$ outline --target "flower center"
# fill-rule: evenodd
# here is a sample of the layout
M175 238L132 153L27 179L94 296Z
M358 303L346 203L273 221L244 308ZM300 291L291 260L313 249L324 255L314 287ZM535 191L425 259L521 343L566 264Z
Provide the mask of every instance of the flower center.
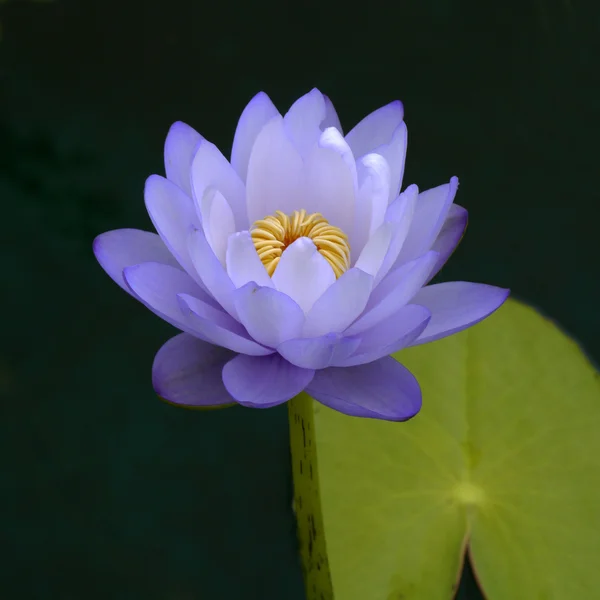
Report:
M305 209L286 215L280 211L255 222L250 231L253 242L257 252L269 275L273 275L284 251L287 247L299 238L306 237L312 240L320 254L326 259L331 266L337 279L350 267L350 248L347 236L340 228L331 225L320 213L307 214Z

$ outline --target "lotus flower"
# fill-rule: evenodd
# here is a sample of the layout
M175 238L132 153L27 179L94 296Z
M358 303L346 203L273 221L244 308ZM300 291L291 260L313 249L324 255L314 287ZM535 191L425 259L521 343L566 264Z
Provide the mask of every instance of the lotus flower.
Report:
M402 104L394 101L364 118L345 136L331 101L315 89L296 101L283 118L266 94L258 93L242 112L235 134L230 161L210 142L181 121L170 127L165 146L166 177L151 175L145 185L145 205L158 234L132 229L112 230L95 238L94 251L98 262L118 285L181 332L165 343L154 358L152 380L157 394L170 402L191 407L234 403L264 409L287 401L303 391L325 405L349 415L399 421L413 417L421 407L421 391L415 377L390 354L409 346L437 340L478 323L504 303L509 291L482 284L455 282L427 285L448 259L464 233L468 211L454 203L458 179L421 193L414 184L401 191L407 141Z

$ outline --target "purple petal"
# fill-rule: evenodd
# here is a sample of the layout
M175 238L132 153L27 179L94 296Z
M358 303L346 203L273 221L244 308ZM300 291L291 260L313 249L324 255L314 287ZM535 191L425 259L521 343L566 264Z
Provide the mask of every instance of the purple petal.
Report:
M186 406L205 406L229 404L235 402L224 386L222 376L223 366L234 357L233 353L183 333L168 340L157 353L152 367L152 382L157 395L170 402Z
M192 278L201 284L200 280L190 258L187 246L187 237L193 227L201 227L192 199L183 192L180 188L170 181L157 175L152 175L147 179L144 193L147 211L157 231L167 247Z
M164 150L164 156L166 175L167 179L171 181L183 190L187 195L191 197L191 180L190 173L193 156L197 145L202 140L202 136L192 128L183 122L176 122L171 127L166 138Z
M466 229L468 220L468 211L461 206L453 204L450 208L448 215L436 240L431 248L439 253L439 257L428 278L427 283L438 273L445 264L458 245L462 238Z
M178 293L185 293L200 299L214 308L218 306L185 272L167 265L149 262L125 268L123 272L124 279L134 295L148 308L166 321L185 332L204 338L181 310L177 297Z
M334 366L347 367L372 362L381 358L399 351L413 343L424 330L431 317L430 312L424 307L412 304L401 308L389 317L381 321L362 335L360 344L353 355L334 364Z
M380 108L367 116L361 121L347 134L346 139L356 158L360 157L372 151L376 148L384 144L388 144L391 140L394 133L403 120L404 114L403 104L399 101L394 101L387 105Z
M188 236L188 246L191 260L196 271L207 289L222 307L233 317L237 319L237 313L233 301L233 294L235 288L224 268L217 258L209 244L202 230L196 229Z
M301 308L304 312L308 312L317 300L336 280L335 274L331 266L327 261L318 251L313 241L305 237L300 237L285 249L273 275L272 282L278 290L293 299Z
M303 161L299 153L287 136L284 129L283 120L280 116L276 116L265 125L257 137L250 156L246 184L248 217L250 223L275 213L276 209L289 214L304 207L306 196L306 186Z
M213 187L221 193L227 202L233 214L235 226L235 230L248 229L248 219L245 196L245 186L231 165L215 145L204 139L198 146L192 162L191 173L193 195L199 210L202 199L207 189Z
M223 370L223 382L228 392L242 405L258 408L266 408L280 404L292 398L304 390L314 376L314 370L296 367L277 354L268 356L256 357L239 355L226 364Z
M233 213L228 203L222 194L215 188L210 187L205 192L199 202L200 212L202 219L202 227L207 240L221 264L225 264L228 239L235 231L235 226Z
M260 287L254 282L250 282L236 291L233 295L236 309L241 322L252 338L262 345L275 348L288 339L300 337L304 323L304 314L301 308L288 296L272 288Z
M323 96L325 103L326 110L325 114L325 118L321 124L321 129L323 130L329 127L335 127L339 132L343 134L342 127L339 118L332 102L325 94Z
M509 290L487 285L467 282L448 282L428 286L421 289L411 302L426 307L432 314L431 320L423 332L412 345L418 345L440 339L463 330L481 321L500 307L509 296Z
M296 100L284 117L284 124L286 135L291 139L299 153L304 157L317 142L321 133L320 125L324 120L326 116L326 107L324 98L320 91L315 88Z
M392 202L398 195L401 187L404 171L407 146L407 129L406 125L403 121L394 132L391 139L388 143L378 147L374 152L384 157L389 165L390 169L390 184L388 202Z
M230 236L227 243L226 260L226 264L227 272L232 282L236 288L242 287L252 280L261 286L274 287L273 281L268 274L264 265L260 259L254 245L251 235L248 231L241 231Z
M453 177L449 183L423 192L418 197L409 233L398 257L397 265L409 261L430 250L445 221L458 189L458 178Z
M326 290L307 313L303 333L303 337L315 337L330 333L341 333L349 326L364 309L369 299L373 282L372 276L357 268L351 268L332 284Z
M232 149L231 158L231 164L243 182L245 182L247 177L248 165L253 145L263 127L274 117L280 114L268 96L263 92L259 92L247 105L241 115L235 132Z
M375 362L350 368L330 368L316 372L312 381L304 391L323 404L340 412L353 416L398 421L405 421L416 415L421 407L421 392L418 382L408 369L391 357L387 356Z
M214 344L228 349L237 353L259 356L272 354L273 350L264 347L258 344L250 338L243 326L229 315L204 303L200 300L186 294L179 294L178 296L182 310L189 318L190 324L203 335L204 339Z
M432 251L410 262L406 263L386 277L378 287L372 292L364 312L346 331L346 335L353 335L362 333L393 314L401 307L408 303L422 287L438 257L437 252Z
M280 355L296 366L309 369L322 369L344 360L356 351L361 341L359 337L344 337L334 332L320 337L312 338L296 338L282 343L277 349Z
M181 269L180 265L169 251L159 236L154 233L133 229L120 229L106 232L97 236L93 243L93 251L97 260L109 276L122 288L129 293L131 292L123 277L123 268L146 262L156 262L169 265L175 268Z
M349 232L354 224L354 217L357 189L357 177L356 164L351 151L343 137L335 128L330 128L321 133L317 143L313 146L305 160L306 183L307 187L305 197L301 207L309 213L321 212L332 225L340 228L344 232Z

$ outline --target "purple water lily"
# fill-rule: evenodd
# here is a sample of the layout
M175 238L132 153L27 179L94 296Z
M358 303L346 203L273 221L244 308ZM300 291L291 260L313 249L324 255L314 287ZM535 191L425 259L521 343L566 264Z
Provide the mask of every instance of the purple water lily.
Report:
M331 101L315 89L295 102L283 118L264 92L254 97L242 113L235 134L230 162L215 146L181 121L172 125L165 143L166 178L153 174L145 184L145 204L158 234L132 229L113 230L97 237L93 245L97 260L114 281L159 316L183 332L163 344L154 361L152 381L158 395L173 403L192 407L235 403L260 408L281 404L304 391L323 404L349 415L400 421L413 417L421 407L421 392L415 377L390 354L406 347L433 341L464 329L484 319L504 302L509 291L480 283L455 282L427 285L455 249L467 225L467 211L454 203L458 179L421 193L414 184L400 194L408 136L401 102L393 102L368 115L345 136Z

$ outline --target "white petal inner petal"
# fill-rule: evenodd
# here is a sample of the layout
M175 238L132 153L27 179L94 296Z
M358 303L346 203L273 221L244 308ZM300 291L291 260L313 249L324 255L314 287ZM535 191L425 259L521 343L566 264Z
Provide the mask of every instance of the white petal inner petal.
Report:
M255 249L250 233L246 230L229 236L226 255L227 272L231 280L237 289L249 282L253 281L260 286L274 287L273 281L269 276Z
M202 224L207 240L216 256L224 267L225 265L228 237L235 231L234 216L229 205L221 193L214 188L208 188L201 200L201 208Z
M389 249L393 233L393 229L392 225L388 223L384 223L371 237L365 246L358 259L355 266L363 271L375 277L379 270Z
M332 268L327 261L317 250L315 245L310 239L302 237L290 245L283 253L280 261L272 277L273 282L277 290L288 295L301 307L306 315L315 302L336 279Z

